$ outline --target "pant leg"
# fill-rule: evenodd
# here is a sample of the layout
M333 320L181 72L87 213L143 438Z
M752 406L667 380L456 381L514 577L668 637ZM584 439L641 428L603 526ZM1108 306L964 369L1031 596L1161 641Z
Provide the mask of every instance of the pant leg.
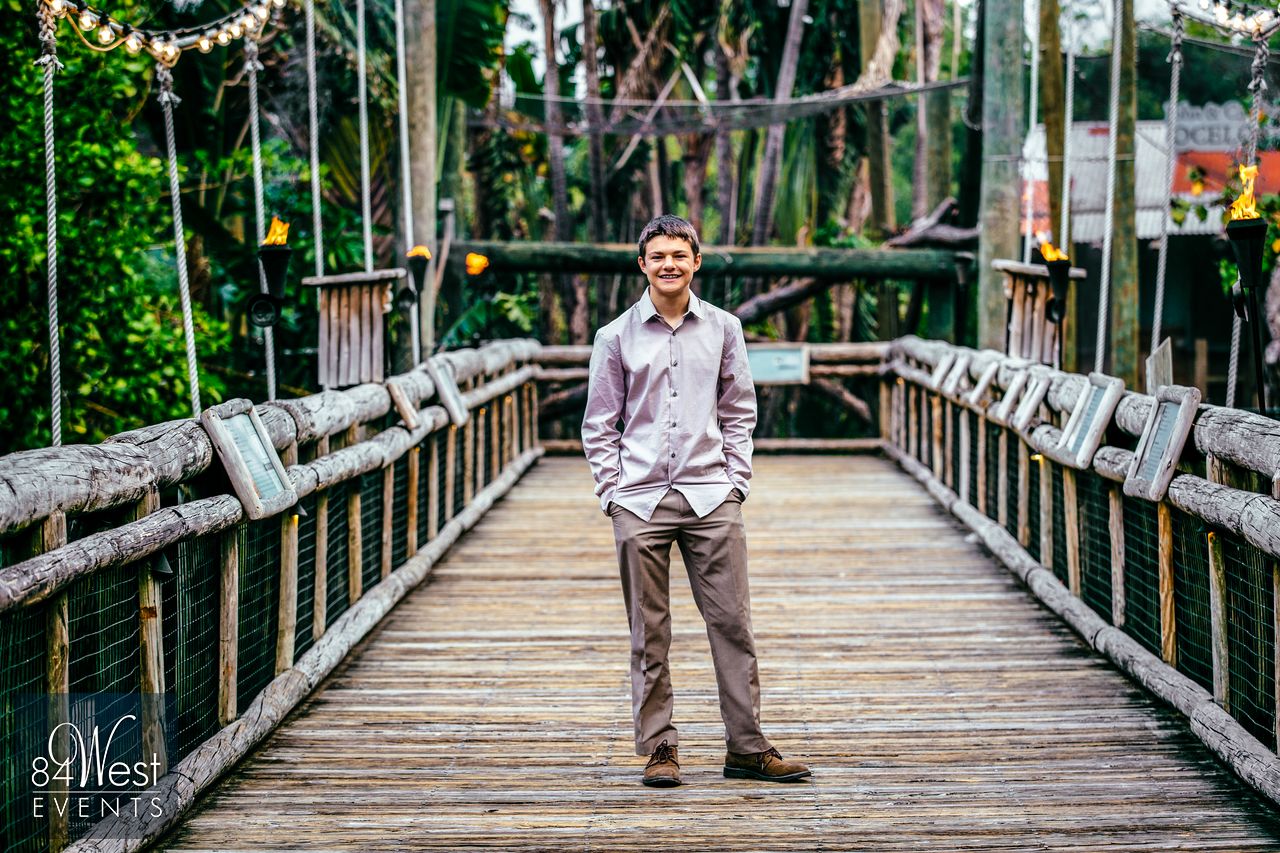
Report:
M739 501L731 496L705 517L699 519L681 496L689 516L680 528L677 539L690 581L695 601L705 621L717 679L720 708L725 727L728 750L737 753L761 752L771 747L760 726L760 693L757 662L750 613L746 539Z
M672 745L678 744L678 734L672 722L673 695L668 662L671 634L669 595L670 550L676 534L678 492L672 490L661 500L648 523L624 508L613 510L612 515L623 593L631 636L630 670L636 755L649 755L664 738Z

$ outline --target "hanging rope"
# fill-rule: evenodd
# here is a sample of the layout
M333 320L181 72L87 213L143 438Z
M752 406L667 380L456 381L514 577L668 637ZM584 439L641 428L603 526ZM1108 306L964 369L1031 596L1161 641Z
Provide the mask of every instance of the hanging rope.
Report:
M1110 92L1109 148L1108 152L1106 198L1104 220L1104 241L1099 290L1099 305L1095 352L1095 371L1101 373L1104 369L1109 319L1109 293L1111 272L1114 213L1117 175L1118 141L1117 127L1119 110L1119 78L1121 69L1123 0L1116 0L1113 4L1113 35Z
M403 0L395 0L396 63L398 84L398 114L404 236L408 249L415 245L408 114L406 56ZM415 367L421 360L421 351L419 335L418 304L417 299L409 309L410 331L410 346Z
M356 7L358 76L359 134L361 184L362 224L365 271L372 271L374 266L373 257L369 139L367 89L367 64L365 22L365 0L357 0Z
M249 124L252 156L256 239L257 246L262 244L266 234L264 188L259 117L257 73L264 68L259 59L259 47L255 38L245 39L245 70L248 82L250 120ZM274 331L270 326L263 328L268 400L276 400L276 374L274 352ZM260 293L266 294L268 290L265 275L259 266Z
M315 273L318 277L324 275L325 261L322 224L320 170L315 28L314 0L304 2L306 54L306 67L308 90L310 175L312 207Z
M1226 408L1234 408L1235 398L1237 384L1240 343L1242 328L1242 319L1239 314L1233 312L1233 319L1227 379ZM1233 288L1239 288L1240 284L1238 280Z
M1176 140L1181 68L1183 63L1182 42L1184 31L1184 21L1180 7L1175 3L1171 7L1173 28L1171 50L1167 60L1171 65L1169 106L1166 116L1166 168L1164 184L1165 208L1162 218L1157 262L1155 300L1153 315L1153 326L1150 350L1153 354L1162 341L1162 321L1165 293L1169 235L1169 222L1171 217L1173 198L1172 190L1177 159Z
M1063 251L1070 253L1070 232L1069 227L1071 207L1071 179L1075 73L1075 63L1074 24L1071 3L1067 1L1065 8L1067 43L1065 102L1062 179L1060 199L1060 234L1056 236Z
M1030 18L1032 22L1030 43L1031 57L1028 129L1027 139L1029 141L1036 128L1038 108L1038 82L1040 59L1039 52L1039 0L1032 0ZM1029 160L1024 160L1024 209L1025 231L1023 246L1023 263L1030 263L1035 237L1033 225L1034 210L1032 185Z
M155 78L159 89L158 100L162 107L167 156L175 241L175 252L187 363L189 388L194 417L199 417L202 408L201 404L196 357L195 339L188 273L185 237L181 210L180 187L176 155L172 110L181 100L172 90L173 79L170 67L158 61Z
M63 68L56 55L56 33L57 19L48 4L42 0L37 0L37 14L42 55L34 63L43 69L44 146L46 178L45 187L46 193L47 288L49 353L49 362L51 389L51 412L50 416L51 446L60 446L62 437L60 346L57 285L58 271L56 172L55 156L53 86L55 73Z

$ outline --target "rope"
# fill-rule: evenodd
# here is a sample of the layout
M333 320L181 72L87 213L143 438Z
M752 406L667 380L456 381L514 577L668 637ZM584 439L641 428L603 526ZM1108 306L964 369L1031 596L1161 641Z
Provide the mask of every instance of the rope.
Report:
M195 336L188 274L185 235L182 217L179 176L177 167L172 108L180 103L180 99L172 90L173 79L170 68L162 62L157 62L156 81L159 89L158 100L162 106L175 240L175 252L188 372L189 387L194 417L199 417L202 408L201 404L196 357Z
M1172 190L1177 159L1176 140L1181 68L1183 63L1182 42L1184 23L1180 7L1175 3L1171 7L1173 27L1171 50L1167 60L1171 65L1169 108L1166 117L1166 168L1164 185L1165 209L1162 219L1157 262L1155 300L1153 315L1153 325L1150 351L1154 354L1162 339L1162 321L1165 293L1169 232L1169 222L1172 210Z
M61 379L57 281L58 275L57 212L53 88L55 73L63 68L56 55L56 35L57 19L49 5L41 0L37 0L37 14L42 54L35 64L43 68L44 123L43 127L46 179L47 294L48 312L49 359L51 390L51 412L50 416L51 446L60 446L62 442Z
M245 43L245 70L248 81L251 150L252 154L256 239L258 246L264 241L266 233L264 187L259 116L257 73L264 68L259 59L259 47L256 39L246 38ZM274 350L274 330L270 327L263 328L268 400L276 400L276 374ZM266 294L268 290L265 274L259 265L260 292Z
M1234 408L1237 383L1241 333L1242 329L1242 319L1239 314L1233 312L1233 320L1229 362L1228 367L1226 399L1225 403L1227 408ZM1239 289L1240 285L1237 281L1235 287Z
M1033 22L1030 41L1031 55L1028 130L1027 139L1030 139L1036 128L1038 109L1038 81L1040 60L1039 53L1039 0L1033 0L1030 5L1031 9L1030 18ZM1025 197L1024 207L1025 233L1023 245L1023 263L1030 263L1035 239L1032 181L1029 171L1030 162L1024 162L1023 166L1026 171L1023 185Z
M306 37L306 66L308 90L310 175L312 207L315 273L318 277L324 275L325 262L322 225L319 145L317 78L316 67L315 30L314 0L306 0L304 6Z
M373 258L369 140L367 89L367 57L366 48L365 5L364 0L357 0L356 7L358 73L359 135L361 179L362 228L363 237L364 261L366 271L372 271L374 264Z
M1107 180L1104 222L1104 240L1099 291L1099 303L1098 320L1095 348L1095 371L1101 373L1104 367L1109 319L1109 294L1112 253L1114 213L1117 175L1118 135L1116 130L1119 110L1119 78L1121 69L1123 0L1115 0L1113 4L1113 39L1110 90L1109 154L1107 168Z
M1070 232L1069 228L1071 205L1070 191L1071 185L1072 147L1074 112L1075 66L1076 59L1073 12L1070 1L1065 3L1067 43L1066 74L1064 104L1064 126L1062 184L1060 199L1060 225L1059 244L1064 252L1070 253Z
M1256 163L1260 131L1260 124L1263 119L1264 97L1267 87L1265 75L1270 58L1270 52L1267 39L1260 34L1255 34L1256 51L1251 66L1251 80L1248 87L1251 96L1250 115L1253 120L1249 123L1251 129L1245 159L1247 163Z
M395 0L396 63L398 87L398 113L404 237L407 246L411 248L415 243L408 115L406 56L404 25L404 0ZM415 366L421 362L421 350L417 299L409 310L411 352Z

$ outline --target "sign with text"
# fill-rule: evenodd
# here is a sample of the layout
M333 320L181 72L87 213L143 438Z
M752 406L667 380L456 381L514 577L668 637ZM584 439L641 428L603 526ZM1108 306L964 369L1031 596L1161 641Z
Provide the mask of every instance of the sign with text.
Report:
M298 498L267 432L251 402L239 398L206 410L201 414L200 419L214 449L228 475L229 480L249 519L256 520L276 514L295 504Z
M1177 464L1192 428L1200 400L1199 389L1183 386L1167 385L1158 388L1141 437L1132 459L1123 487L1125 494L1153 501L1162 501L1175 473Z

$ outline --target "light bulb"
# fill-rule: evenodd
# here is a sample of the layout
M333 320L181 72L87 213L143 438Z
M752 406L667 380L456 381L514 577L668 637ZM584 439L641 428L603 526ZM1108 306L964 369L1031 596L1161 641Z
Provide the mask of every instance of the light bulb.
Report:
M254 32L259 28L260 23L256 17L252 15L246 15L242 21L242 25L246 32Z
M286 4L286 0L270 0L277 8L283 8Z
M127 36L124 44L127 51L131 54L135 55L141 52L143 45L142 38L138 33L134 32Z
M1239 13L1236 13L1230 22L1232 27L1238 31L1245 29L1245 21L1243 15Z
M1222 5L1216 5L1214 9L1214 16L1218 23L1223 25L1227 24L1230 18L1230 13L1226 6Z
M211 51L213 43L208 35L204 34L199 37L196 43L198 49L203 53L207 53Z
M110 45L115 39L115 32L108 23L104 22L97 32L97 39L101 45Z
M260 21L264 23L266 22L270 15L269 9L264 5L255 6L251 11L253 15Z
M1209 11L1211 7L1210 0L1199 0L1199 6L1202 11L1207 12Z
M231 36L225 29L217 33L216 39L219 45L226 46L231 41Z
M232 38L238 38L243 34L243 30L239 22L233 22L227 30Z
M97 23L97 16L90 10L87 9L81 12L78 22L81 29L87 31L95 28Z
M61 17L67 12L69 5L65 0L50 0L49 4L50 10L56 17Z

